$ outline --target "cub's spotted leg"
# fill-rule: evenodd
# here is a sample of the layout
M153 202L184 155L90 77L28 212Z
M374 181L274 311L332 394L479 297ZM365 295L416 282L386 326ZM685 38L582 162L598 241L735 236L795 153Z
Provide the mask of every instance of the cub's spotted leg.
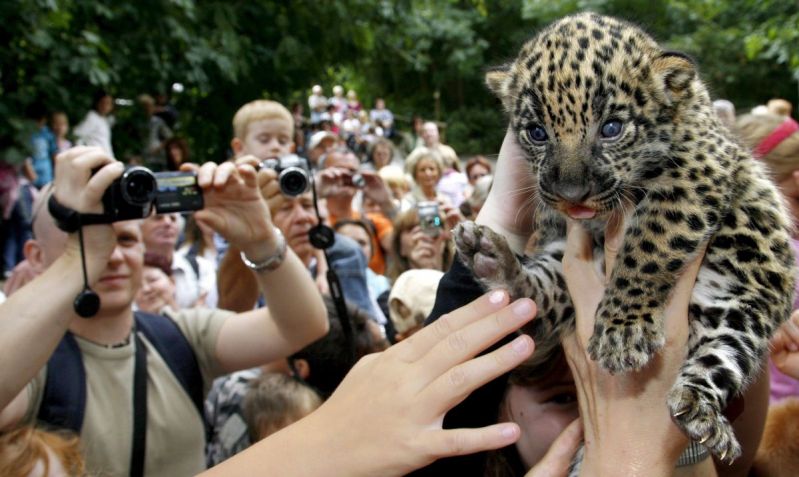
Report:
M473 271L476 278L486 289L499 288L507 289L512 299L528 297L534 300L538 308L537 317L526 331L531 332L537 340L538 350L542 350L543 342L538 343L538 337L547 337L555 346L563 324L572 324L574 315L571 300L562 276L563 241L549 244L543 251L532 257L525 257L523 263L510 248L505 238L487 227L470 222L463 222L455 228L454 235L459 255L464 264Z
M597 312L594 333L589 342L589 356L611 373L641 369L665 343L663 331L663 313L674 286L685 264L692 260L709 234L710 221L696 214L690 214L678 209L675 197L686 200L694 200L694 195L687 192L690 185L651 190L647 197L639 203L634 216L630 220L604 295Z
M690 305L691 325L688 356L668 397L668 407L675 421L692 440L700 443L721 460L729 464L741 455L741 447L736 438L731 424L722 413L731 399L741 393L752 377L760 371L768 345L766 338L739 332L738 324L754 323L752 310L744 311L714 307L702 309L697 305Z

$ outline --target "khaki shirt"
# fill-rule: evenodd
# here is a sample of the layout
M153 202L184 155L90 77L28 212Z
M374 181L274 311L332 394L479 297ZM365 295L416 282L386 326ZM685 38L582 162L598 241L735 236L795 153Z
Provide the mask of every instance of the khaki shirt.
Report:
M86 375L87 394L85 415L81 435L81 444L89 475L106 476L129 476L133 430L133 380L135 357L135 340L117 348L108 348L75 336L82 354ZM205 469L204 445L205 439L203 420L191 399L153 346L144 335L139 334L147 349L147 401L148 411L145 461L145 476L182 476L193 475ZM176 323L194 351L203 377L203 385L206 393L215 377L222 373L215 358L216 341L222 325L232 313L211 309L190 309L177 312L166 312ZM27 387L31 404L25 417L25 423L34 424L42 401L47 370L47 365Z

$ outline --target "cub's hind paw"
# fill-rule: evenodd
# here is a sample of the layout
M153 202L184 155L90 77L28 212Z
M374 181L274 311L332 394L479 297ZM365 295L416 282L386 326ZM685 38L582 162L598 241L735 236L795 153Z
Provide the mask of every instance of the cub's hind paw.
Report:
M458 252L464 264L472 270L476 278L489 288L498 287L508 287L513 279L519 276L521 269L519 262L507 243L506 239L489 228L469 221L460 223L454 230L454 237Z
M692 440L701 444L720 460L726 464L730 464L741 455L741 447L736 438L732 427L717 405L706 397L697 389L691 386L681 386L675 385L668 397L668 407L675 422Z
M653 356L665 344L665 339L661 332L649 323L642 320L635 320L610 316L612 311L602 307L599 311L593 335L589 341L588 351L591 358L612 374L640 369L647 365Z

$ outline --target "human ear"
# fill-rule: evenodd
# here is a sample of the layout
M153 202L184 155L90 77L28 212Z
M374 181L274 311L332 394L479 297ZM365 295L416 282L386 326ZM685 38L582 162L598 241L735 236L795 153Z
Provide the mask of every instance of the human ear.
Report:
M23 247L23 253L26 259L31 265L34 270L40 273L46 269L43 250L40 245L34 238L26 241Z
M241 155L243 151L243 144L241 140L237 137L236 137L231 140L230 146L233 151L235 156L237 157Z

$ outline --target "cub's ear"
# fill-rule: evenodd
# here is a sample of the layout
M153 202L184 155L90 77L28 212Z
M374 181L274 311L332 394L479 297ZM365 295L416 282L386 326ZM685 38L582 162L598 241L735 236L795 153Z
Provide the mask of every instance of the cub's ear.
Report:
M512 96L514 96L510 90L512 82L511 76L512 63L507 63L488 70L485 77L485 82L488 87L502 102L505 108L510 111L512 104Z
M652 76L655 82L655 90L660 99L668 105L671 105L678 102L685 97L690 91L691 82L697 77L695 62L691 57L683 53L677 52L665 51L652 62Z

